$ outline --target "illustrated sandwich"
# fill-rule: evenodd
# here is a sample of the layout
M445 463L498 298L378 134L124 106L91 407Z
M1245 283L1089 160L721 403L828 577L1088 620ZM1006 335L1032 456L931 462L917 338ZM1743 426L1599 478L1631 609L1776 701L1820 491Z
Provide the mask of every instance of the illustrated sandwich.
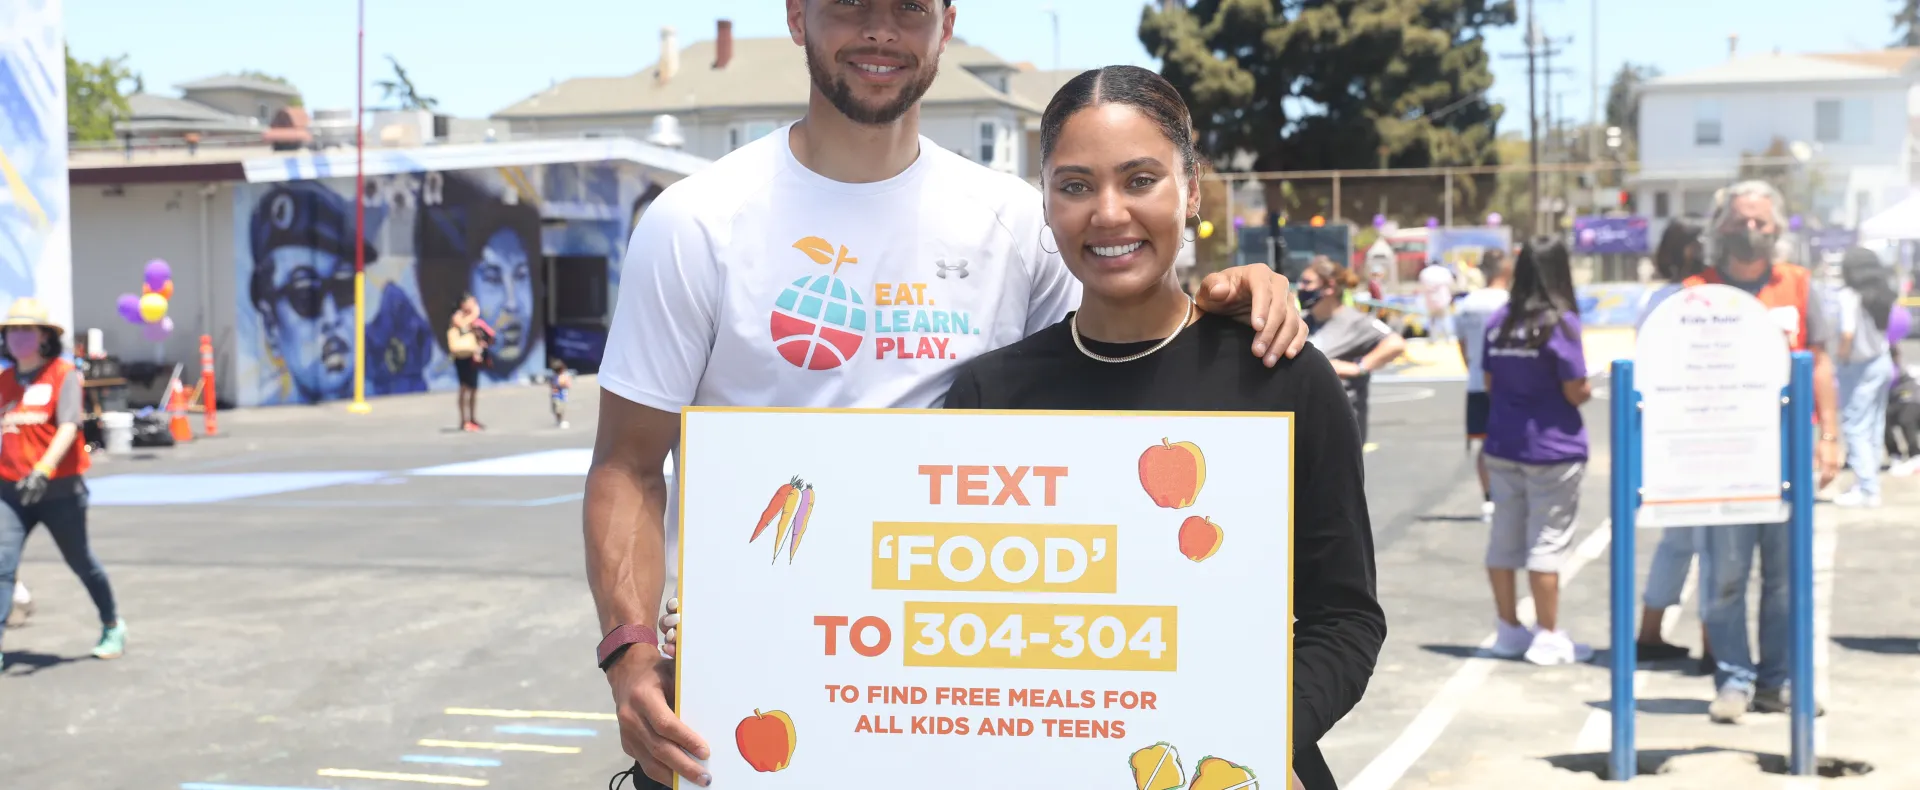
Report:
M1259 784L1253 772L1249 769L1220 758L1208 756L1198 763L1193 781L1188 790L1258 790Z
M1184 774L1177 751L1171 744L1161 742L1134 752L1129 759L1137 790L1180 790L1185 784Z

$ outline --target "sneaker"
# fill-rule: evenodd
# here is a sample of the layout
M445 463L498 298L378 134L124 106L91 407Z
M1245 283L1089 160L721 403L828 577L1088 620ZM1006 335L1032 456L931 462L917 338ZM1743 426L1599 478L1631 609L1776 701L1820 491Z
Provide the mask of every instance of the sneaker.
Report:
M1644 642L1636 642L1635 646L1637 662L1653 662L1670 661L1684 659L1690 657L1690 649L1680 646L1661 641L1652 643Z
M1487 651L1495 657L1511 659L1520 657L1528 652L1536 637L1535 630L1526 626L1508 624L1503 621L1497 621L1496 641Z
M1484 523L1491 524L1495 510L1495 504L1491 501L1484 501L1481 507L1481 519Z
M1729 686L1721 689L1709 707L1710 720L1715 723L1728 724L1737 724L1750 707L1752 698L1746 689L1733 686Z
M1547 631L1543 630L1536 632L1532 641L1524 656L1528 662L1543 666L1583 663L1591 659L1594 650L1589 646L1574 642L1564 630Z
M1888 470L1887 475L1897 477L1908 477L1920 472L1920 456L1895 462Z
M1712 676L1717 670L1717 662L1709 651L1704 651L1698 662L1697 674L1704 676Z
M1762 689L1757 691L1751 701L1750 708L1753 712L1770 713L1791 713L1791 692L1784 687L1776 689ZM1816 700L1815 711L1816 718L1824 716L1826 711Z
M1839 507L1848 508L1878 508L1882 506L1882 499L1878 494L1866 495L1857 488L1853 488L1834 497L1833 504Z
M100 640L92 652L95 657L101 659L112 659L120 657L124 654L127 629L123 620L117 622L113 625L104 628Z
M570 428L570 423L564 420L560 420L558 424L558 428L564 430Z

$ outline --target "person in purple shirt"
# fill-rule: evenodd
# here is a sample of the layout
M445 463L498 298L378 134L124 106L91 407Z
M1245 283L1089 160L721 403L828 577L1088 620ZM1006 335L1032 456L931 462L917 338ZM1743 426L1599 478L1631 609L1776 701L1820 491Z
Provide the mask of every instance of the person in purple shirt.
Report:
M1498 619L1494 655L1548 665L1584 662L1593 654L1588 646L1576 643L1557 623L1559 571L1569 551L1588 452L1587 435L1579 407L1591 398L1568 252L1558 240L1539 237L1523 247L1515 262L1509 302L1487 319L1483 373L1490 406L1484 451L1495 506L1486 558ZM1517 573L1527 569L1538 624L1531 629L1521 624L1517 612Z

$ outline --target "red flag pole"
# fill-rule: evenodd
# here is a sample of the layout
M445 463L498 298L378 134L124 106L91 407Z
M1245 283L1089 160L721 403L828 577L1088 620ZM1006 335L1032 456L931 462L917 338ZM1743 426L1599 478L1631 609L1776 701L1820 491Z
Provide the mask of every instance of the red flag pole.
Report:
M364 0L359 0L357 34L356 137L355 226L355 270L354 283L355 305L354 397L349 409L349 413L364 414L371 412L370 406L365 400L365 271L365 189L364 166Z

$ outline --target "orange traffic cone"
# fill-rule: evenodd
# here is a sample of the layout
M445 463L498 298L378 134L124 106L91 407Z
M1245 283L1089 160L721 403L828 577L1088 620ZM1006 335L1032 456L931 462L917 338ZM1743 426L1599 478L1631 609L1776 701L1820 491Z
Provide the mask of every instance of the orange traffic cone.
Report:
M170 431L176 442L190 442L193 436L188 418L188 406L185 390L176 377L171 384L169 396L168 410L170 414Z

